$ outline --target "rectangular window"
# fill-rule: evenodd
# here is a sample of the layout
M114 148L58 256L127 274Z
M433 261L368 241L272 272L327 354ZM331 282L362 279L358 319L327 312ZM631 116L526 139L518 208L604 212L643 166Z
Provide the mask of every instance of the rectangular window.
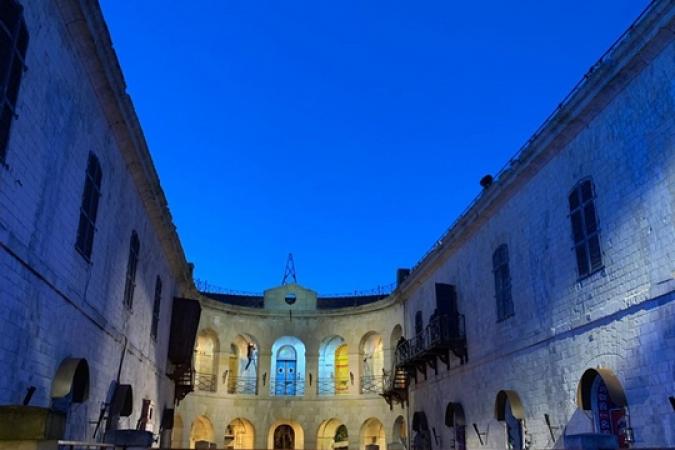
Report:
M124 299L124 303L127 308L131 309L133 305L133 299L135 287L135 280L137 269L139 256L140 244L137 233L133 231L131 236L129 254L126 277L125 284Z
M155 341L157 338L161 299L162 285L161 278L157 276L156 280L153 310L151 330L151 336Z
M91 258L95 230L95 226L101 192L101 187L102 171L97 157L92 152L89 155L85 178L76 242L76 248L88 262Z
M569 195L570 218L574 245L574 251L577 264L579 278L584 277L602 268L603 264L599 238L599 231L597 214L594 202L595 200L594 187L590 179L579 182Z
M1 0L0 5L0 162L5 159L12 121L16 116L16 105L22 76L25 70L25 56L29 38L27 29L23 17L23 7L15 0Z
M514 315L514 307L511 292L511 282L509 264L508 248L506 244L502 244L497 248L493 254L493 271L495 286L495 295L497 307L497 317L498 321L504 320Z

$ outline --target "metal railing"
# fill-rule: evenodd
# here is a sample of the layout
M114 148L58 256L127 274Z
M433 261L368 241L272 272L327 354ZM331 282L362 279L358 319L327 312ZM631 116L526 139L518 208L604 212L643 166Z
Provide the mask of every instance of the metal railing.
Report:
M323 396L345 395L349 395L349 384L348 380L340 380L336 381L335 379L325 379L319 378L317 385L317 391L318 395Z
M414 337L403 342L397 346L395 353L395 358L398 363L403 364L409 363L425 354L429 350L437 348L441 346L452 346L465 338L465 320L464 315L460 314L450 316L446 315L440 315L433 317L423 331Z
M270 394L273 396L303 396L305 392L305 383L304 379L286 380L275 380L273 379L270 383Z
M197 390L209 392L216 392L217 383L215 374L207 373L195 372L195 385Z
M233 394L256 395L257 391L258 382L257 377L231 376L229 377L227 386L229 394Z
M360 377L360 394L379 394L383 393L384 389L385 380L383 375L365 375Z

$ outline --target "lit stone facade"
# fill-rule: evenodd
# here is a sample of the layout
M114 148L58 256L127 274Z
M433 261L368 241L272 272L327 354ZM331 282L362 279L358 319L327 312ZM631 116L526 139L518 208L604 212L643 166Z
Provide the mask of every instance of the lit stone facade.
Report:
M390 298L370 298L362 306L350 306L356 298L317 299L317 294L293 283L269 290L260 298L243 298L244 303L258 307L232 305L232 296L208 294L202 296L202 316L196 354L196 390L177 407L173 447L192 446L199 440L207 440L220 446L230 445L237 449L254 448L273 448L275 430L284 424L294 428L296 449L333 449L336 429L343 424L348 433L347 446L363 449L374 440L382 447L400 448L407 440L396 424L407 423L407 411L399 406L391 409L382 399L382 369L391 366L391 350L401 335L402 307ZM294 366L298 376L284 385L279 378L283 348L287 345L293 347L296 355ZM254 359L247 370L249 343L255 346ZM346 369L339 357L344 350Z

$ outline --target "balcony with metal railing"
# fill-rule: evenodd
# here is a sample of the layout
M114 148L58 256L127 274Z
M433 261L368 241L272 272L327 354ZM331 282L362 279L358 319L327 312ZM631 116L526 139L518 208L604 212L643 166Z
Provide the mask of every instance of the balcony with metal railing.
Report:
M304 396L305 390L305 379L295 379L271 380L270 385L270 395L278 397L281 396L287 397L300 396Z
M364 375L360 377L360 394L368 394L381 395L384 390L384 375Z
M216 392L217 384L216 375L211 373L195 372L195 385L197 390L207 392Z
M349 387L348 380L337 380L329 378L325 379L319 378L317 385L317 394L320 396L334 396L349 395Z
M257 377L253 376L230 376L227 383L227 390L229 394L250 395L256 395L258 391L258 382Z

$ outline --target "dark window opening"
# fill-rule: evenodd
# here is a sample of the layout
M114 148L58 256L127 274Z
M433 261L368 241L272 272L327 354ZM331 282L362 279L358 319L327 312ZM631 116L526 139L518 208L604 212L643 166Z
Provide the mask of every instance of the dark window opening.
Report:
M514 315L514 307L511 292L511 282L509 264L508 248L506 244L502 244L493 252L493 270L495 286L495 295L497 307L497 317L498 321L504 320Z
M420 335L423 331L424 326L423 323L423 318L422 313L421 311L417 311L415 315L415 335Z
M124 299L124 303L127 308L131 309L133 305L133 298L135 287L135 280L138 263L140 244L137 233L133 231L131 236L129 254L125 284Z
M16 0L1 0L0 5L0 162L4 160L7 150L12 122L16 115L16 105L21 81L23 74L26 69L25 58L29 38L28 31L23 16L23 8Z
M594 187L590 179L586 179L577 184L569 195L570 217L575 256L577 262L578 274L580 278L587 276L603 267L602 256L599 239L599 224L595 204L595 196Z
M102 171L97 157L93 153L89 153L88 161L85 178L76 242L76 248L88 261L91 259L96 220L101 192L101 187Z
M156 281L154 299L152 320L151 331L151 337L155 340L157 339L159 318L161 303L162 283L161 278L157 275Z

